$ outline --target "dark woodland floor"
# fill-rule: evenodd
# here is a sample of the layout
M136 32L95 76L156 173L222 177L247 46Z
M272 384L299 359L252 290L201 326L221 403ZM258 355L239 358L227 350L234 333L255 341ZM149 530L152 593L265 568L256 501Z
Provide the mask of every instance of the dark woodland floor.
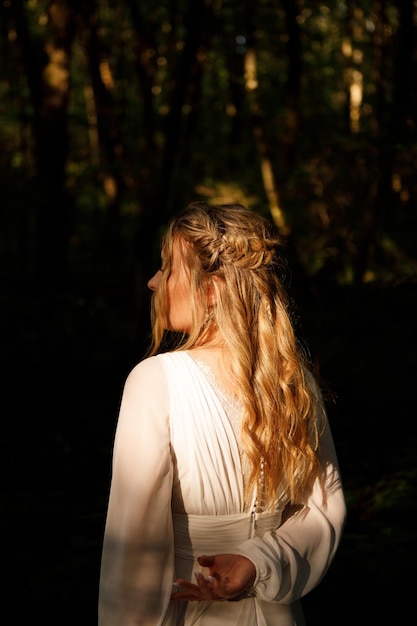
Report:
M3 414L2 445L4 465L1 493L1 514L3 533L4 595L2 625L21 626L36 620L40 624L95 626L99 560L110 469L111 444L124 377L141 355L128 304L114 298L80 297L72 295L43 298L17 296L2 303L0 338L3 346ZM342 544L328 576L304 601L308 626L395 625L409 622L408 614L414 610L413 594L415 585L417 496L416 411L415 407L417 288L406 286L380 291L371 287L358 292L336 289L300 306L305 333L315 356L319 358L321 374L333 390L337 401L329 404L329 415L338 452L349 506L349 516Z

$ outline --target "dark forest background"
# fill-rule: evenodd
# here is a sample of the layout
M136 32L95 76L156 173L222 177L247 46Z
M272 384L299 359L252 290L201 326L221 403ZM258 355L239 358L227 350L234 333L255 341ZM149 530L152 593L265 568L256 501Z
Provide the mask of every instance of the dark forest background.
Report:
M159 239L168 218L190 200L238 201L271 218L281 231L290 268L288 287L295 301L295 321L300 340L307 344L328 392L328 409L344 480L349 513L343 542L327 577L304 601L308 626L406 623L414 608L416 553L416 411L415 407L417 279L417 8L414 0L322 0L159 0L83 1L1 0L0 11L0 312L3 481L0 493L3 549L3 599L0 620L6 626L29 623L95 625L98 571L110 472L112 442L123 383L131 367L142 357L149 341L149 297L145 281L159 265Z

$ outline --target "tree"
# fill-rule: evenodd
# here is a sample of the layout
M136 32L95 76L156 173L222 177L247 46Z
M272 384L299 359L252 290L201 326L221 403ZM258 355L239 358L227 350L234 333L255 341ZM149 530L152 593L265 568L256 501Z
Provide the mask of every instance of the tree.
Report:
M48 4L47 13L43 19L47 19L50 26L48 37L42 41L35 38L29 27L22 0L11 3L16 33L22 63L28 82L34 114L33 119L34 157L36 165L36 175L33 188L33 202L35 207L37 252L35 273L39 284L48 288L56 288L57 284L64 279L67 262L71 201L66 188L66 164L68 153L67 111L70 89L70 67L71 47L75 32L74 18L70 3L65 0L52 1Z

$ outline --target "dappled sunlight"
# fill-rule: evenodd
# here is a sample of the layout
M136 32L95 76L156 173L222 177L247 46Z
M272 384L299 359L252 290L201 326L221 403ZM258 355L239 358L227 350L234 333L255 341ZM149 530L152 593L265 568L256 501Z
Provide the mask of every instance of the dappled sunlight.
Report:
M408 620L398 613L413 605L412 575L397 576L416 563L413 530L416 496L415 404L415 322L417 274L416 97L416 3L411 1L312 3L236 2L163 3L3 1L0 40L0 178L2 185L0 225L3 373L4 449L12 480L2 500L6 547L6 575L15 587L3 616L5 623L27 624L40 604L40 620L63 624L73 606L81 626L95 624L99 554L111 468L110 451L121 384L128 364L136 362L147 346L149 301L146 279L159 261L159 239L171 214L191 199L219 203L237 202L273 219L285 236L294 291L301 293L299 311L300 329L312 340L312 356L337 401L329 407L349 498L350 516L344 544L331 576L307 601L311 624L334 626L334 615L322 613L330 596L347 609L338 615L339 626L372 623L381 605L390 624ZM188 27L186 8L204 7L198 26ZM354 603L350 580L356 580Z

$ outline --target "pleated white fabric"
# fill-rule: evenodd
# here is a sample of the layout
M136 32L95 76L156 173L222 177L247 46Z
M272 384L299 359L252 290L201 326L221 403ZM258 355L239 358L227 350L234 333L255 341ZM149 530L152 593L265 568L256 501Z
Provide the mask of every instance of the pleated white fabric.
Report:
M227 626L300 626L305 623L297 600L319 582L330 564L339 543L346 512L335 452L328 427L322 438L321 454L326 473L327 506L323 507L318 486L308 496L305 510L281 524L282 508L271 514L260 514L255 524L249 511L244 508L242 466L235 434L216 391L201 369L187 352L179 351L148 358L134 368L127 379L123 394L114 445L112 478L103 548L99 603L99 626ZM235 602L170 602L172 583L178 576L192 580L194 571L201 570L196 559L201 554L213 554L238 552L250 558L256 566L255 597Z
M243 511L243 477L239 451L234 432L216 393L204 374L186 351L159 355L164 367L168 383L171 438L172 447L175 457L177 474L174 481L180 484L180 494L186 512L197 515L214 514L225 515ZM175 491L173 509L181 508L181 504L176 502L177 493Z

